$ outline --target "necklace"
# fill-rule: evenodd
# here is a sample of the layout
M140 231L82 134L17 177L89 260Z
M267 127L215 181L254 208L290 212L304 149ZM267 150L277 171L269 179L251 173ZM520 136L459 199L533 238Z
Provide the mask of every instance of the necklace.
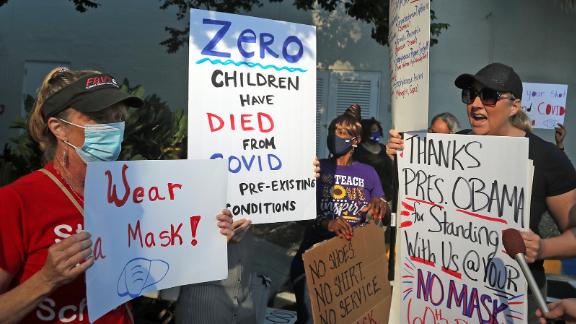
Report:
M56 160L54 164L54 171L55 169L57 175L62 181L62 182L65 186L72 194L72 195L78 203L82 206L84 205L84 200L82 196L74 190L72 186L69 181L68 182L64 174L66 170L60 161Z
M74 197L75 199L76 197L77 202L82 206L84 205L84 201L83 197L82 197L74 190L72 188L64 179L65 185L69 187L69 189Z

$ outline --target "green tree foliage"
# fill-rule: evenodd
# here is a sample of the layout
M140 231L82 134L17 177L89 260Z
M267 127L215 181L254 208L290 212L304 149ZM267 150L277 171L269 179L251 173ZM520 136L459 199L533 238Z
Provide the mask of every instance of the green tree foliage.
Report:
M187 115L181 110L172 111L165 102L155 95L146 96L143 108L130 108L126 118L126 127L120 160L167 159L186 158L187 122ZM27 121L33 108L34 98L27 96L25 103L27 118L18 117L12 124L11 128L20 130L21 134L12 139L3 149L0 155L0 186L7 184L32 171L41 168L43 164L41 152L37 144L27 132ZM144 97L144 89L141 85L131 88L126 79L123 84L122 89L140 97Z
M349 16L372 26L371 36L381 45L388 45L389 21L389 0L292 0L294 5L299 9L304 10L312 10L316 8L320 8L329 12L337 11L341 5ZM243 11L250 11L254 6L258 7L264 5L264 0L248 0L226 1L204 0L160 0L162 3L160 8L165 9L173 7L177 8L177 19L180 20L187 18L187 14L191 8L221 11L222 12L235 13ZM175 52L188 42L189 27L187 25L185 28L165 27L165 30L169 33L170 37L160 43L166 47L168 52ZM437 44L438 39L433 37L438 37L442 31L448 28L450 24L434 22L436 18L435 12L431 9L431 45ZM282 2L285 0L268 0L271 2Z
M144 106L140 108L130 108L126 120L126 127L122 152L119 158L121 160L140 160L144 159L153 160L161 160L186 158L187 132L187 116L185 112L181 110L172 111L165 102L157 96L153 94L144 99ZM130 89L128 81L125 80L123 87L129 92L140 97L144 97L144 89L140 86Z
M28 95L25 101L25 110L27 114L26 118L18 116L9 128L22 130L22 134L10 140L10 144L6 144L0 156L0 186L11 182L33 170L40 168L42 164L42 153L37 144L27 132L27 121L32 109L34 102L34 98Z
M100 5L97 2L89 0L68 0L68 1L73 3L75 7L76 10L80 12L84 12L89 8L96 8ZM0 7L8 2L10 0L0 0Z
M387 45L388 41L389 0L292 0L294 5L299 9L308 11L319 8L332 12L342 6L349 16L372 26L371 36L380 44ZM161 4L160 9L177 8L176 16L178 20L185 20L191 8L211 10L230 13L246 12L255 7L263 6L265 2L285 2L283 0L170 0L159 0ZM189 27L187 25L183 28L166 26L165 29L170 36L160 43L171 53L175 52L188 42ZM448 28L450 24L435 22L436 17L435 12L431 9L431 45L436 44L442 31ZM67 0L73 3L77 11L84 12L89 8L97 8L101 4L91 0ZM576 0L562 0L565 6L575 8ZM9 0L0 0L0 7L4 4Z

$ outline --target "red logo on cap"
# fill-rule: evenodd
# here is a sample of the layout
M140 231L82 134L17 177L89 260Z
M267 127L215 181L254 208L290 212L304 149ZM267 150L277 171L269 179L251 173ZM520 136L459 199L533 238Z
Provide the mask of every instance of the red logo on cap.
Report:
M86 89L90 89L94 87L105 85L112 85L118 88L118 85L115 79L109 76L105 75L100 75L102 76L97 76L89 78L86 81Z

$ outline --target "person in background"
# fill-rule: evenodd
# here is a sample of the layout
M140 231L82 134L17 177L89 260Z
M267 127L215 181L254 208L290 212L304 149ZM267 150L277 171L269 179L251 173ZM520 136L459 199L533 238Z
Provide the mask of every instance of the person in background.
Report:
M253 287L256 287L256 283L251 284L251 280L256 280L257 276L250 267L250 258L253 247L253 235L251 229L251 221L245 218L234 221L233 226L234 235L228 244L228 275L226 279L182 286L175 307L175 318L177 324L209 323L235 324L246 323L256 323L258 316L258 308L256 304Z
M530 210L530 230L522 232L526 248L526 259L538 284L545 294L545 286L546 280L543 265L543 259L569 258L576 255L576 227L570 223L569 212L576 203L576 171L568 158L554 145L533 134L529 129L530 123L528 117L521 108L522 90L522 80L511 67L498 63L492 63L479 70L475 75L462 74L455 81L455 85L462 90L462 100L466 107L471 129L458 132L462 134L527 137L529 142L529 158L533 161L534 171ZM562 234L556 237L541 239L538 233L538 225L546 209L555 220ZM398 131L390 130L386 153L394 154L403 148L403 141ZM536 309L536 303L529 294L528 301L528 309ZM537 322L537 318L533 317L528 320L532 323Z
M121 91L117 82L112 76L95 71L76 71L65 68L55 68L47 74L38 92L33 111L28 124L30 134L39 145L47 162L42 169L34 171L10 184L0 188L0 260L0 323L89 323L86 304L86 289L84 272L94 263L90 233L83 231L83 219L84 191L87 162L98 161L115 161L120 154L124 131L124 116L128 106L137 107L142 106L142 100ZM133 323L131 312L125 304L105 314L97 323ZM231 238L231 212L224 210L217 215L220 232ZM67 233L63 229L69 228L71 232Z
M395 170L393 162L386 153L386 147L380 141L383 135L383 130L381 125L375 118L361 120L362 130L361 142L354 151L353 158L358 161L372 166L377 172L387 200L390 201L395 195L394 181L393 183Z
M565 299L552 303L548 304L549 312L544 315L540 309L536 309L536 315L539 319L539 324L544 324L548 323L547 320L559 320L563 321L567 324L576 324L576 298L568 298L570 299Z
M433 133L454 134L460 130L460 125L458 120L455 116L448 112L444 112L437 115L433 117L428 130L429 133Z
M290 275L296 296L297 306L297 323L312 323L312 316L309 297L307 291L305 274L302 256L305 251L317 243L336 236L346 239L351 239L354 234L353 228L366 222L370 219L380 220L390 212L387 202L383 198L384 194L376 171L369 165L355 161L353 157L354 151L361 142L362 126L360 122L360 106L352 105L341 115L335 118L330 124L327 142L331 157L327 159L320 160L320 176L317 182L317 217L306 230L302 243L292 262ZM343 210L337 206L346 206Z
M254 256L254 239L250 220L242 218L234 221L232 227L234 234L228 245L228 278L221 280L182 286L175 308L176 324L214 323L223 324L248 324L259 323L264 319L266 308L268 279L254 271L251 260ZM314 177L319 178L319 161L314 159L313 166Z
M560 123L559 122L555 128L555 138L556 146L562 151L564 151L564 140L566 136L566 129L564 125Z

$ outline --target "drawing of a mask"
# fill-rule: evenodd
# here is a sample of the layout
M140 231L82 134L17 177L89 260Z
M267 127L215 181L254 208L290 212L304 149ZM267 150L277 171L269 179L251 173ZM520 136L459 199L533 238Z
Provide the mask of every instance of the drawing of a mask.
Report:
M162 260L151 260L139 257L128 261L124 267L118 279L117 288L117 294L122 297L128 295L133 298L140 296L145 288L152 286L161 281L166 275L169 269L169 264Z

